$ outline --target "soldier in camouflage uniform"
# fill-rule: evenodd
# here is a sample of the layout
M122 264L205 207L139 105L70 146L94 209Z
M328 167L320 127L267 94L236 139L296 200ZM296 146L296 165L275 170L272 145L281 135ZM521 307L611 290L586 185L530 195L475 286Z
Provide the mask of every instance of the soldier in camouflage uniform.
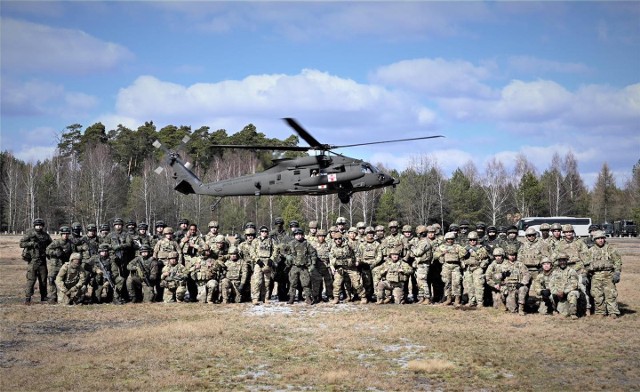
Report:
M530 298L532 293L535 293L536 297L538 300L538 313L545 315L551 314L555 309L555 307L551 295L552 295L551 288L551 278L553 271L552 261L548 257L544 257L541 261L541 271L537 275L529 291Z
M376 233L375 238L377 242L382 243L385 237L385 229L383 225L377 225L375 228Z
M410 225L403 225L402 232L403 253L401 256L402 261L409 265L413 269L414 257L412 250L417 242L417 238L413 234L413 227ZM411 286L411 301L414 302L418 300L418 283L416 282L415 271L410 276L409 280L405 281L404 294L404 299L408 302L409 286Z
M355 225L357 232L357 237L359 242L365 242L366 240L366 230L367 226L366 226L365 222L359 221L361 222L357 222L356 227Z
M218 255L217 259L213 257L212 251L208 246L203 248L199 268L195 268L195 278L199 291L197 299L206 303L215 303L220 301L220 283L226 272L226 267L225 263L228 258L228 254L222 255ZM204 293L200 293L202 280L205 282L205 289Z
M178 222L177 228L175 232L175 238L177 242L181 242L182 238L185 236L187 231L190 223L188 219L184 218L180 218Z
M323 284L328 301L333 301L333 274L330 269L330 262L329 258L330 250L330 245L326 240L327 233L323 228L317 231L314 247L316 249L317 257L315 263L315 268L312 269L311 274L311 278L312 294L314 303L318 303L322 301Z
M498 236L497 228L492 225L487 227L487 231L486 238L481 244L486 247L488 252L491 256L496 248L501 248L500 243L500 239Z
M154 259L156 259L158 263L158 268L161 272L167 264L169 254L173 252L178 252L178 263L183 265L183 260L181 247L174 238L174 229L168 226L163 228L163 238L159 239L154 246L153 255ZM164 298L164 288L159 280L156 289L156 299Z
M231 246L228 252L229 258L225 263L225 275L221 282L220 287L223 303L227 304L233 301L239 304L242 300L242 294L244 287L249 281L249 269L246 262L240 258L239 250L235 246Z
M81 252L82 258L83 261L88 260L92 257L98 254L99 239L97 236L97 226L94 224L88 224L86 233L83 237L81 241L80 246L75 250Z
M454 243L462 245L463 244L460 240L459 235L459 228L458 224L452 223L449 227L447 233L453 233L454 237ZM466 241L465 244L466 246Z
M337 229L343 236L347 234L347 230L348 226L347 227L347 222L346 218L342 217L338 217L336 220L336 227Z
M198 292L198 286L191 273L195 268L195 264L200 262L201 249L208 246L205 241L198 231L197 224L190 224L179 243L184 259L184 265L188 272L186 281L187 285L187 294L185 297L185 301L190 302L197 302Z
M47 280L48 274L46 258L46 249L52 243L52 239L44 229L45 223L43 219L38 218L33 221L34 230L29 230L22 238L20 242L20 248L23 248L22 255L23 260L28 263L26 276L27 280L25 291L25 304L30 306L36 282L37 281L42 302L47 300Z
M550 288L555 305L558 313L566 317L570 317L577 320L577 305L580 294L578 287L578 273L568 265L569 255L565 253L559 253L556 257L558 268L555 268L550 279Z
M152 302L156 300L155 295L155 288L158 283L159 274L158 263L151 255L151 247L147 244L143 244L139 250L139 254L126 266L130 273L126 280L126 287L132 302Z
M314 220L315 221L310 221L308 224L309 232L305 237L306 240L315 247L315 246L317 242L317 237L316 239L318 228L318 222Z
M545 242L538 238L536 230L532 227L530 227L525 230L526 241L523 243L518 252L518 260L522 262L527 268L530 274L532 284L536 279L541 267L541 261L543 258L550 257L550 251L548 246ZM535 307L541 300L538 296L536 290L531 285L527 301L530 306Z
M485 279L485 271L490 261L489 256L485 247L478 244L478 236L477 232L473 231L467 234L467 239L468 243L466 247L467 254L462 261L463 275L463 287L468 296L468 305L472 307L479 306L483 307Z
M562 225L558 224L559 223L555 223L550 226L551 235L552 234L547 241L550 247L552 254L556 251L557 246L562 239ZM554 260L552 256L552 260L553 261L555 266L555 258Z
M428 228L423 225L419 225L416 229L417 237L414 239L416 240L410 251L413 257L413 267L418 290L417 297L417 303L422 304L431 304L432 300L431 291L427 280L433 257L433 252L431 242L428 237Z
M62 266L56 278L56 287L58 288L57 299L59 304L67 305L82 304L87 290L86 281L86 274L81 265L81 257L80 253L75 252L70 255L69 261Z
M313 299L311 293L311 282L310 273L314 270L317 257L317 253L314 247L304 239L304 231L297 227L294 231L294 239L290 244L290 252L286 256L286 261L289 268L289 298L288 303L292 305L295 301L297 285L301 285L302 294L307 304L313 304Z
M147 245L153 251L153 239L148 233L148 223L142 222L137 225L137 232L132 235L131 236L132 243L135 254L135 256L138 256L143 245Z
M461 283L462 277L461 268L461 260L466 257L467 253L466 249L455 242L455 232L448 232L444 237L446 242L439 246L434 253L434 259L438 259L442 265L442 271L441 276L445 286L444 293L446 299L443 305L450 305L455 299L455 306L460 306L462 292Z
M255 252L256 240L256 228L250 226L255 226L252 222L248 222L244 232L245 240L239 244L236 244L240 254L240 258L246 261L248 268L248 273L250 277L252 276L255 268L256 256ZM243 287L242 300L243 302L247 300L251 299L251 288L249 283Z
M478 235L478 243L482 245L483 245L487 238L486 237L486 224L480 221L476 223L476 231Z
M112 249L108 243L100 244L98 255L92 257L87 263L85 269L92 268L90 275L90 283L95 301L99 303L104 303L112 301L115 304L120 304L124 302L121 294L123 290L125 281L120 275L114 256L110 254Z
M47 263L48 274L48 286L47 290L48 294L48 300L50 304L55 304L57 301L57 292L55 280L60 268L68 261L70 256L75 250L73 243L70 239L71 231L68 226L62 226L60 229L60 234L61 238L52 241L46 249L46 253L49 259Z
M504 274L507 270L504 260L505 253L502 248L496 247L493 251L493 260L486 270L485 275L486 282L491 291L493 308L500 309L507 311L505 300L506 297L503 294L503 290L505 274Z
M522 316L526 315L525 310L526 299L531 278L527 267L517 259L518 252L515 246L509 245L506 249L507 259L503 264L503 278L502 293L505 297L505 302L507 310L513 313L517 313Z
M78 249L82 242L82 225L78 222L73 222L71 226L71 234L70 239L74 245L74 249Z
M127 232L123 230L123 220L120 218L115 218L113 224L113 229L109 234L107 239L105 239L104 243L109 243L114 254L119 269L120 275L124 280L128 275L128 271L126 267L128 263L133 257L134 254L133 249L133 244L131 238Z
M358 265L358 270L361 275L364 289L368 300L372 300L374 293L373 279L372 270L383 263L383 259L381 245L375 239L375 229L372 227L366 227L365 229L366 235L365 240L359 243L357 252L355 252Z
M164 294L163 298L165 303L178 302L183 302L187 291L186 285L187 271L185 267L178 262L179 255L178 252L172 251L167 255L166 264L162 269L160 285L164 288Z
M522 242L519 241L517 237L518 235L518 230L516 226L511 226L507 228L506 237L500 243L500 247L507 250L507 247L511 246L515 247L518 252L521 246L522 246Z
M154 250L155 246L160 239L164 238L163 231L166 226L166 225L163 220L158 220L155 224L155 231L152 236L151 247Z
M588 237L584 240L585 245L589 248L593 247L595 244L594 233L601 230L599 225L595 224L591 224L588 228L588 233L589 233Z
M465 247L468 242L468 235L470 232L470 223L467 219L460 221L459 225L458 238L458 242Z
M431 303L435 303L440 300L443 300L444 286L441 275L442 271L442 264L436 259L432 257L432 261L428 270L427 281L430 288L431 299ZM427 238L430 242L432 253L444 242L444 237L437 235L438 228L433 224L428 226L427 227Z
M587 255L590 262L588 269L591 274L591 294L594 300L595 314L601 317L608 315L613 318L619 317L620 311L617 302L617 292L616 285L620 280L622 260L617 250L610 245L606 243L606 234L602 231L597 231L593 234L594 246L590 248Z
M545 242L551 251L551 242L550 231L551 227L552 226L547 223L542 223L544 224L541 224L539 229L541 234L541 241Z
M576 238L574 230L571 224L562 225L563 239L556 244L555 250L555 254L564 253L569 255L568 266L573 269L578 273L578 286L580 293L578 300L578 314L584 314L589 317L591 310L591 304L589 296L589 285L588 272L589 262L587 256L588 248L581 239ZM557 256L554 258L557 260Z
M364 288L362 284L361 276L357 269L357 262L355 253L352 248L347 245L343 244L343 235L339 232L334 235L334 244L331 248L329 256L331 266L334 271L333 298L332 303L337 304L339 301L341 287L344 281L348 280L363 304L368 302Z
M271 298L272 276L275 266L275 260L277 256L277 247L273 240L269 237L269 230L267 226L261 226L259 231L260 235L254 242L255 262L254 268L251 277L251 296L252 302L255 306L261 302L268 302Z
M391 302L391 296L393 294L394 304L405 304L404 292L404 288L409 278L413 273L412 267L400 259L400 255L396 248L391 248L389 257L381 266L380 273L381 279L376 288L377 304L385 304Z

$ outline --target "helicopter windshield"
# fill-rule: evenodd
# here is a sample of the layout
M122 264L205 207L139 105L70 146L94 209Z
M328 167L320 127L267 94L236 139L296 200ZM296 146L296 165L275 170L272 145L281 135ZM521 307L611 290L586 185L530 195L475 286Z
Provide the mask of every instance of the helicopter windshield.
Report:
M362 164L362 169L361 169L363 173L379 173L379 170L374 166L369 164L369 163L366 163Z

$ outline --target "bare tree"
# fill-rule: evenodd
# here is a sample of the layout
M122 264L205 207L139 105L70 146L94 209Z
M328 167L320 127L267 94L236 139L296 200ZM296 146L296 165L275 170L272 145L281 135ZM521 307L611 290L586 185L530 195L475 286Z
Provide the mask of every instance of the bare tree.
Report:
M489 218L493 225L503 216L507 201L509 197L508 176L503 164L494 157L487 164L485 168L485 174L482 180L482 188L489 204Z

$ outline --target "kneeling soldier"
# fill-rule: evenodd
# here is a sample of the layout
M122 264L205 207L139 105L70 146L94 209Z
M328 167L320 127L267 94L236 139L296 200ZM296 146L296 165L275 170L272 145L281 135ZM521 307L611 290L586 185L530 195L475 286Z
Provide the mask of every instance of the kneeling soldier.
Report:
M395 305L405 303L404 296L404 286L413 273L413 268L408 264L400 260L400 255L396 247L389 250L389 258L382 266L380 272L382 280L378 283L376 292L377 300L377 304L386 303L391 303L391 294L392 292Z
M58 303L66 305L81 304L83 303L85 294L87 289L86 283L86 274L81 265L81 257L80 253L72 253L68 262L62 266L56 278L57 296Z
M164 266L162 272L160 285L164 288L164 303L177 302L183 302L186 294L186 283L187 273L185 267L178 263L179 252L169 252L167 259L167 265Z

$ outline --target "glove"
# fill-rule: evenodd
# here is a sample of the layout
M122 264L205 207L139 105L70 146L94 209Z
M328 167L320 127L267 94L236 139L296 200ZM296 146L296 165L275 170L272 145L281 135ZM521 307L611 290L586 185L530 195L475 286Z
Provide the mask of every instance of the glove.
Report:
M551 295L551 291L548 289L543 289L545 290L541 290L541 295L545 298L549 298Z
M618 271L614 272L612 280L614 281L612 282L616 284L620 282L620 273L621 272Z
M262 260L259 260L255 263L261 268L263 268L265 264L264 263Z
M502 278L505 279L511 275L511 272L509 271L504 271L506 272L502 272Z
M244 284L239 284L238 287L238 291L242 292L244 288Z

